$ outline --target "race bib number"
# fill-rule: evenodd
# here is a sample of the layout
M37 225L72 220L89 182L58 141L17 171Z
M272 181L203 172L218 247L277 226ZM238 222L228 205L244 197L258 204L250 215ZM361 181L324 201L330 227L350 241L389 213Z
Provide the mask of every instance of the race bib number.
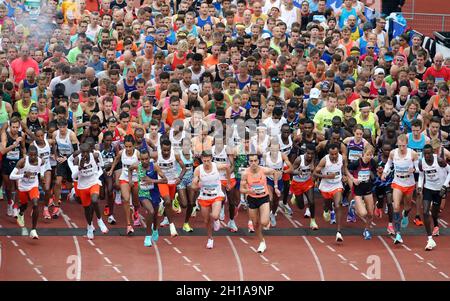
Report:
M266 193L264 185L256 184L254 184L251 186L256 195L262 195Z
M8 152L6 158L10 160L19 160L20 158L20 151L18 150L10 150L12 151Z
M370 170L360 170L358 173L358 181L363 182L369 182L370 178Z
M328 179L329 182L333 184L338 183L341 181L340 176L340 171L336 172L328 172L327 175L334 175L334 178L332 179Z
M152 183L149 184L143 183L141 181L140 186L141 190L150 190L154 189L154 184Z
M356 150L349 150L349 161L357 161L362 155L362 151Z
M203 195L213 197L218 195L218 187L215 185L207 185L202 187L202 193Z

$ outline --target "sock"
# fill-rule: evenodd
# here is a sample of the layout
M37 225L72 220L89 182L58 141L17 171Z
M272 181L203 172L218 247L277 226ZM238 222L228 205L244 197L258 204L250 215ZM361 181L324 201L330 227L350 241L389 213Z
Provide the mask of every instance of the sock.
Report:
M428 236L428 240L431 240L432 238L432 236Z
M394 224L395 231L399 233L400 231L400 223L401 217L399 212L394 212L393 216Z

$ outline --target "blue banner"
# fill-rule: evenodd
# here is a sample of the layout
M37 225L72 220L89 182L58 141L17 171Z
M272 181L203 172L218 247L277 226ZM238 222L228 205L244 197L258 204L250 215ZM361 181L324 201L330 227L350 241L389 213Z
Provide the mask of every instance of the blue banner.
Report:
M406 27L394 20L393 23L393 38L395 38L402 34L406 28Z

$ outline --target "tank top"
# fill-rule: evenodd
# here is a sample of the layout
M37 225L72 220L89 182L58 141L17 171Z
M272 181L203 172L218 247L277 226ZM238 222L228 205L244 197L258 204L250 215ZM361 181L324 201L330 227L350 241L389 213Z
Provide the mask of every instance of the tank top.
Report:
M186 171L183 178L190 179L188 178L192 178L193 174L194 157L193 156L192 151L190 151L189 158L186 158L184 154L181 151L180 153L180 157L183 162L184 166L185 164ZM177 165L176 163L178 175L182 174L181 173L181 167L177 162Z
M78 156L80 161L79 160L79 164L78 169L79 169L78 176L78 189L86 189L93 186L94 185L99 184L99 167L96 161L95 160L94 155L93 153L89 153L89 162L81 168L81 155Z
M376 130L375 123L376 125L375 115L373 112L369 112L369 115L367 120L365 121L363 121L361 117L361 113L358 113L355 117L357 123L362 125L364 129L369 129L371 133L372 137L376 135Z
M350 140L347 147L348 151L348 157L349 163L352 162L359 160L362 156L364 147L364 141L362 140L358 143L356 143L354 138Z
M20 115L22 120L24 120L26 119L28 115L32 104L36 102L32 100L31 100L29 105L27 106L29 107L24 107L23 104L23 100L21 99L17 101L17 111L18 111Z
M440 101L440 97L437 93L433 103L433 109L438 109L438 106ZM447 96L447 104L450 104L450 96Z
M44 139L45 145L42 147L38 146L36 142L37 141L33 141L33 145L37 148L38 154L38 155L42 161L41 175L42 173L43 175L45 171L50 170L51 170L50 158L51 152L51 148L46 138L45 141Z
M123 81L124 89L127 95L129 94L127 93L137 90L136 85L136 79L133 79L133 83L130 85L127 84L126 79L123 79Z
M407 137L408 137L408 142L407 147L413 150L418 153L420 159L421 157L422 159L422 153L426 142L425 135L421 133L421 136L419 141L414 140L413 135L412 133L409 133Z
M72 131L68 129L65 137L63 139L60 135L60 130L56 130L56 142L59 156L65 156L67 157L71 155L74 151L70 138Z
M283 141L280 134L278 137L278 139L280 147L280 152L286 155L287 156L289 155L292 149L293 143L291 136L288 137L288 142L286 145Z
M172 70L175 70L178 65L184 65L186 61L187 57L187 53L185 53L181 59L176 55L178 55L178 51L175 51L174 54L172 64L171 63Z
M446 168L442 168L438 163L438 156L435 154L433 154L433 163L430 165L427 164L425 158L422 158L419 163L419 170L424 172L425 180L424 187L434 191L438 191L442 188L447 176Z
M313 120L318 111L322 108L323 104L322 100L318 101L320 102L315 105L311 103L313 102L310 100L308 100L307 105L306 111L306 115L308 119Z
M162 149L158 148L158 156L157 163L161 170L168 180L168 184L175 184L175 180L178 176L178 174L176 166L176 161L175 154L173 149L171 149L170 155L168 159L164 159L162 155L161 150Z
M9 115L6 109L6 103L5 101L1 101L0 104L1 105L0 112L0 127L7 122L8 122L9 118Z
M149 184L144 184L142 180L143 178L148 177L151 179L157 180L158 179L158 175L154 167L154 162L150 160L149 166L146 170L142 165L142 163L139 163L138 168L139 197L150 197L150 190L157 190L158 188L153 183Z
M148 115L146 114L144 109L142 107L140 115L142 120L142 122L143 124L148 123L152 120L152 114Z
M242 107L239 107L238 111L234 111L232 107L231 108L231 119L234 119L238 118L243 111Z
M199 15L196 19L197 19L197 26L200 26L198 27L203 28L204 25L209 24L212 26L213 24L211 18L211 16L207 16L207 18L206 19L202 19Z
M180 109L177 115L175 115L173 114L171 109L169 107L167 110L167 115L166 122L171 128L172 126L174 121L179 119L181 120L185 119L184 110L182 109Z
M254 198L261 198L265 197L269 194L267 184L267 179L264 173L261 168L255 175L250 169L246 169L248 187L254 191L254 193L249 193L248 195Z
M322 178L319 186L319 190L326 192L330 192L343 187L342 182L342 174L343 158L341 154L338 154L338 159L336 163L332 163L328 155L325 156L325 167L321 170L322 175L335 175L335 179L326 179Z
M301 155L300 158L300 164L298 168L297 167L297 171L299 171L299 174L293 176L293 180L297 182L306 182L310 180L311 180L311 162L309 165L305 165L306 161L305 159L305 155Z
M200 192L199 199L205 200L209 200L214 199L218 197L224 197L224 194L221 188L220 174L217 165L213 161L212 165L212 169L209 173L205 171L203 163L199 166L200 172L199 171L200 187Z
M380 89L375 86L375 82L373 79L370 84L370 96L374 97L378 97L378 89ZM381 85L381 87L385 88L385 82L383 81Z
M236 75L236 80L238 84L238 88L241 90L244 89L245 86L250 83L252 79L250 75L248 75L248 79L247 80L242 82L239 80L239 76Z
M27 156L26 155L24 168L21 169L21 173L25 173L27 172L31 174L30 177L26 178L24 177L18 180L18 187L19 191L29 191L34 188L39 186L39 175L41 168L42 161L39 157L38 160L38 164L36 165L32 165L29 161L29 157Z
M44 124L48 124L49 120L49 110L47 106L44 113L38 113L38 118L41 118L44 122Z
M409 101L410 97L410 95L408 95L406 100L403 103L401 100L399 95L395 95L395 100L396 98L395 105L396 110L400 111L403 107L404 109L405 104Z
M69 108L69 112L72 112L72 120L75 116L75 118L78 126L76 135L79 136L83 134L84 130L84 128L79 126L79 124L83 123L83 111L80 104L78 106L75 112L73 112L71 108Z
M122 165L121 174L119 180L129 181L129 167L138 163L139 163L139 159L137 153L138 151L135 149L132 156L127 155L125 150L122 151L121 158ZM137 172L134 170L132 173L132 180L133 182L137 182L138 180L137 176Z
M343 8L342 9L342 14L340 15L339 22L339 26L341 29L345 25L348 18L351 15L355 16L355 17L358 21L358 16L356 12L356 9L352 7L352 8L349 12L345 7Z
M397 184L404 187L410 187L415 185L415 181L414 174L409 172L409 168L415 168L412 160L411 149L408 148L406 156L404 158L400 158L399 149L394 150L393 162L394 166L394 176L393 183Z
M115 158L116 154L115 149L114 149L111 144L111 148L110 150L106 150L104 147L104 144L101 144L100 149L101 150L100 153L103 159L103 160L105 167L110 167L112 164Z
M277 171L280 171L280 173L283 169L284 162L283 161L281 152L278 152L276 161L274 162L271 157L271 153L269 152L265 154L265 156L264 163L266 167L271 168ZM272 176L267 176L269 179L274 180Z
M403 128L407 130L407 133L411 133L412 130L411 123L413 120L417 119L418 113L415 114L412 120L409 120L407 116L407 113L406 110L402 117L401 122L401 126L402 124Z
M221 151L222 152L217 153L215 145L211 147L212 155L212 161L218 164L230 164L230 162L228 156L226 152L226 147L225 145ZM221 180L226 180L226 171L220 170L219 171ZM230 178L235 178L235 176L233 172L231 172Z
M37 83L35 80L35 83L31 84L29 83L27 79L24 79L23 82L23 89L29 88L28 89L32 90L32 89L37 87Z
M185 137L185 133L186 132L182 131L180 136L180 134L177 134L181 137L177 138L174 135L174 130L172 127L169 132L169 140L170 140L172 144L172 148L176 154L179 154L181 152L182 148L182 141Z

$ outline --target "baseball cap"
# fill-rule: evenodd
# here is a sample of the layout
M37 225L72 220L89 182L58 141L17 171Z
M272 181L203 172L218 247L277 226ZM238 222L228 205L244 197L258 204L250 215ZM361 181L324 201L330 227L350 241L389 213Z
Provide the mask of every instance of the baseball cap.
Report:
M311 89L310 94L310 98L319 98L320 94L320 90L316 88L312 88L314 89Z
M320 89L323 90L328 91L330 89L330 85L329 81L323 81L320 86Z
M154 37L150 35L145 38L145 43L154 43Z
M380 68L376 68L374 74L377 75L381 74L385 75L385 73L384 69Z
M263 33L261 36L262 39L266 39L271 38L270 34L268 33Z
M391 55L385 55L385 60L386 62L390 62L393 61L393 56Z
M189 92L194 93L198 93L200 89L198 85L196 84L191 84L189 88Z

